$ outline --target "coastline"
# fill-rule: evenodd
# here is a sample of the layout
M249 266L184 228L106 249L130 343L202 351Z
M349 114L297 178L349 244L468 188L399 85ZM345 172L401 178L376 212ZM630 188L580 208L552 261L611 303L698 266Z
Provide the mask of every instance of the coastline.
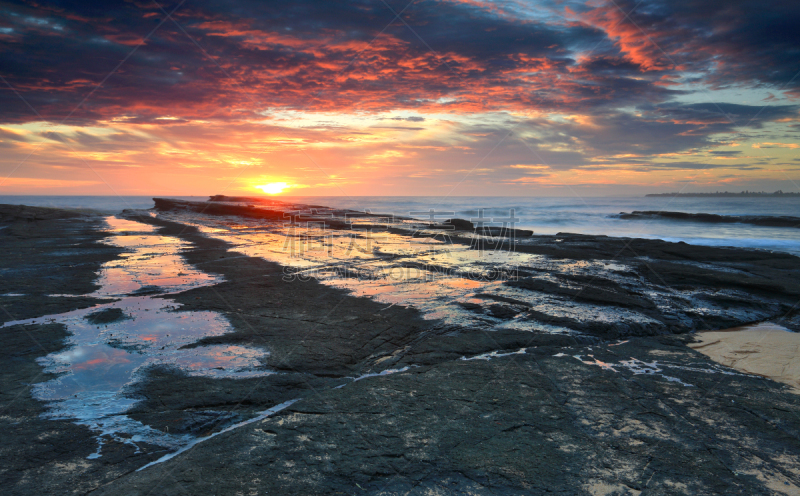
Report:
M248 247L205 234L187 219L135 215L131 218L157 227L159 236L176 236L190 245L179 253L189 265L226 281L169 295L183 312L214 311L224 314L234 331L197 341L188 347L241 344L269 349L268 366L279 373L251 379L221 379L186 375L173 368L147 368L146 378L127 393L140 400L130 415L160 430L178 426L187 412L228 411L245 417L294 399L301 399L273 416L208 439L181 455L137 473L105 472L93 479L101 494L231 492L246 487L277 493L328 494L362 489L371 494L433 491L514 494L554 488L578 494L606 488L605 494L682 493L746 494L798 490L797 462L782 455L798 449L798 398L783 386L756 376L734 373L685 346L695 338L687 331L735 325L785 315L796 292L796 257L641 240L563 234L514 245L520 253L548 259L547 271L523 273L513 291L533 291L567 303L643 314L652 320L667 315L662 306L695 307L699 296L688 297L689 288L701 290L725 311L676 315L649 326L608 326L599 321L518 308L521 302L485 298L469 311L495 327L444 324L411 305L390 305L317 280L284 282L284 265L242 252ZM533 332L494 325L523 313L576 329L572 334ZM621 259L635 260L624 270L589 263ZM27 232L48 239L53 225L27 226ZM122 467L144 466L140 458L121 452ZM75 269L91 282L100 263ZM104 466L113 456L105 453L99 462L80 461L75 467ZM569 265L573 270L546 281L541 277ZM474 238L454 235L454 244L470 246ZM105 237L97 224L88 223L94 240ZM38 354L18 350L31 365ZM33 491L16 482L20 494ZM605 272L585 275L585 267ZM643 290L629 291L636 280ZM39 307L33 312L58 313ZM652 290L663 296L651 301Z

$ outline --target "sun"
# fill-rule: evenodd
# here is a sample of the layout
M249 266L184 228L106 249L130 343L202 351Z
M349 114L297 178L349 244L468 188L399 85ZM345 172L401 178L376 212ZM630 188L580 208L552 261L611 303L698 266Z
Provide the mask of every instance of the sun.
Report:
M279 194L289 187L288 183L282 182L278 182L274 183L268 183L270 184L256 186L256 188L261 189L265 193L272 195Z

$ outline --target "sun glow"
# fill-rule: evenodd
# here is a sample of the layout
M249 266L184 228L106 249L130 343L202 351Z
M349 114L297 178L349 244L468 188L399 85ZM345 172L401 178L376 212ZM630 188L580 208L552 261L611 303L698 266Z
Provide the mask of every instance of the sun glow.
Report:
M274 183L270 183L265 185L256 186L257 189L261 189L265 193L272 195L279 194L289 187L288 183L282 182L278 182Z

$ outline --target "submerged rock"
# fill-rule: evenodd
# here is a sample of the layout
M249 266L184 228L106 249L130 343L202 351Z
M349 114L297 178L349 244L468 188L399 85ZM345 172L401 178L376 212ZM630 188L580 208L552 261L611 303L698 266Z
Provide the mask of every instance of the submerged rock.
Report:
M85 319L91 324L98 325L109 324L132 318L127 315L119 308L107 308L86 315Z
M452 225L455 229L459 230L472 231L474 227L473 223L467 220L458 218L453 218L444 221L443 225Z

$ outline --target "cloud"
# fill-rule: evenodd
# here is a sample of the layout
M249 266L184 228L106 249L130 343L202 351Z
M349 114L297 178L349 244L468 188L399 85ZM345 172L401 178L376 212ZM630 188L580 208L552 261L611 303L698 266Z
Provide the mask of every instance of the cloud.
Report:
M790 82L800 51L800 37L794 27L800 19L800 6L757 5L738 0L718 4L688 0L637 5L631 0L597 6L572 2L564 9L544 0L538 9L549 14L531 18L520 5L472 1L439 1L428 7L411 3L402 13L403 23L393 17L406 4L389 7L380 0L346 3L306 0L292 3L243 1L227 4L200 1L180 7L174 16L189 37L168 19L145 41L145 37L164 16L156 5L130 3L110 5L69 4L10 7L8 34L15 41L0 56L9 80L47 120L78 123L117 118L154 124L166 114L181 119L245 120L268 108L292 108L321 111L416 109L467 112L537 108L552 111L577 111L664 102L688 90L676 86L683 73L701 76L698 80L720 87L756 83L794 92L800 79ZM6 122L37 120L28 107L6 88L0 94L0 119ZM120 60L131 54L119 70L105 79Z
M98 181L69 180L53 179L31 178L22 178L11 177L0 180L0 187L7 188L18 188L20 187L38 189L71 188L85 186L94 186L102 183Z
M320 0L212 2L201 0L183 3L174 16L180 29L154 3L45 2L8 4L0 27L2 76L15 88L0 87L0 135L5 157L0 165L21 161L38 141L37 170L79 170L84 161L105 172L132 168L199 172L241 167L294 167L313 158L332 174L345 174L354 182L401 181L413 176L480 175L504 182L591 170L710 170L748 166L741 152L716 149L735 141L754 148L794 148L799 78L793 79L800 54L800 5L758 4L742 0L719 3L690 0L634 2L432 0L424 3L389 0L334 2Z
M27 141L26 136L22 133L7 129L0 128L0 141L6 142L7 141L12 142L10 141L17 142L23 142Z
M800 148L800 144L794 143L785 143L765 142L760 143L756 143L751 146L756 149L763 148L783 148L796 149Z
M289 4L238 2L234 7L203 1L179 10L174 16L189 37L168 20L147 39L143 38L164 15L155 6L124 4L104 9L79 5L49 10L47 19L57 19L63 29L58 33L16 22L13 27L16 43L1 55L11 83L47 120L59 122L68 117L71 124L124 118L132 122L153 123L166 114L184 119L246 120L269 108L290 108L320 111L413 109L420 111L478 111L525 108L534 105L551 108L607 105L609 97L599 94L598 89L653 100L646 94L665 95L669 91L648 83L614 76L632 71L623 62L589 65L572 74L577 45L602 40L594 29L493 15L493 9L475 9L473 4L437 2L434 9L411 5L403 13L404 23L392 21L394 15L381 0L345 4L306 0ZM38 120L34 113L10 91L2 91L0 119L9 122ZM42 10L16 6L17 18L42 14ZM121 68L109 77L110 70L130 54Z
M40 136L53 141L62 142L62 143L66 141L66 138L60 134L56 132L55 132L47 131L49 132L44 132L40 133Z
M423 130L426 128L420 127L414 127L392 126L371 126L371 129L390 129L397 130L416 131Z

